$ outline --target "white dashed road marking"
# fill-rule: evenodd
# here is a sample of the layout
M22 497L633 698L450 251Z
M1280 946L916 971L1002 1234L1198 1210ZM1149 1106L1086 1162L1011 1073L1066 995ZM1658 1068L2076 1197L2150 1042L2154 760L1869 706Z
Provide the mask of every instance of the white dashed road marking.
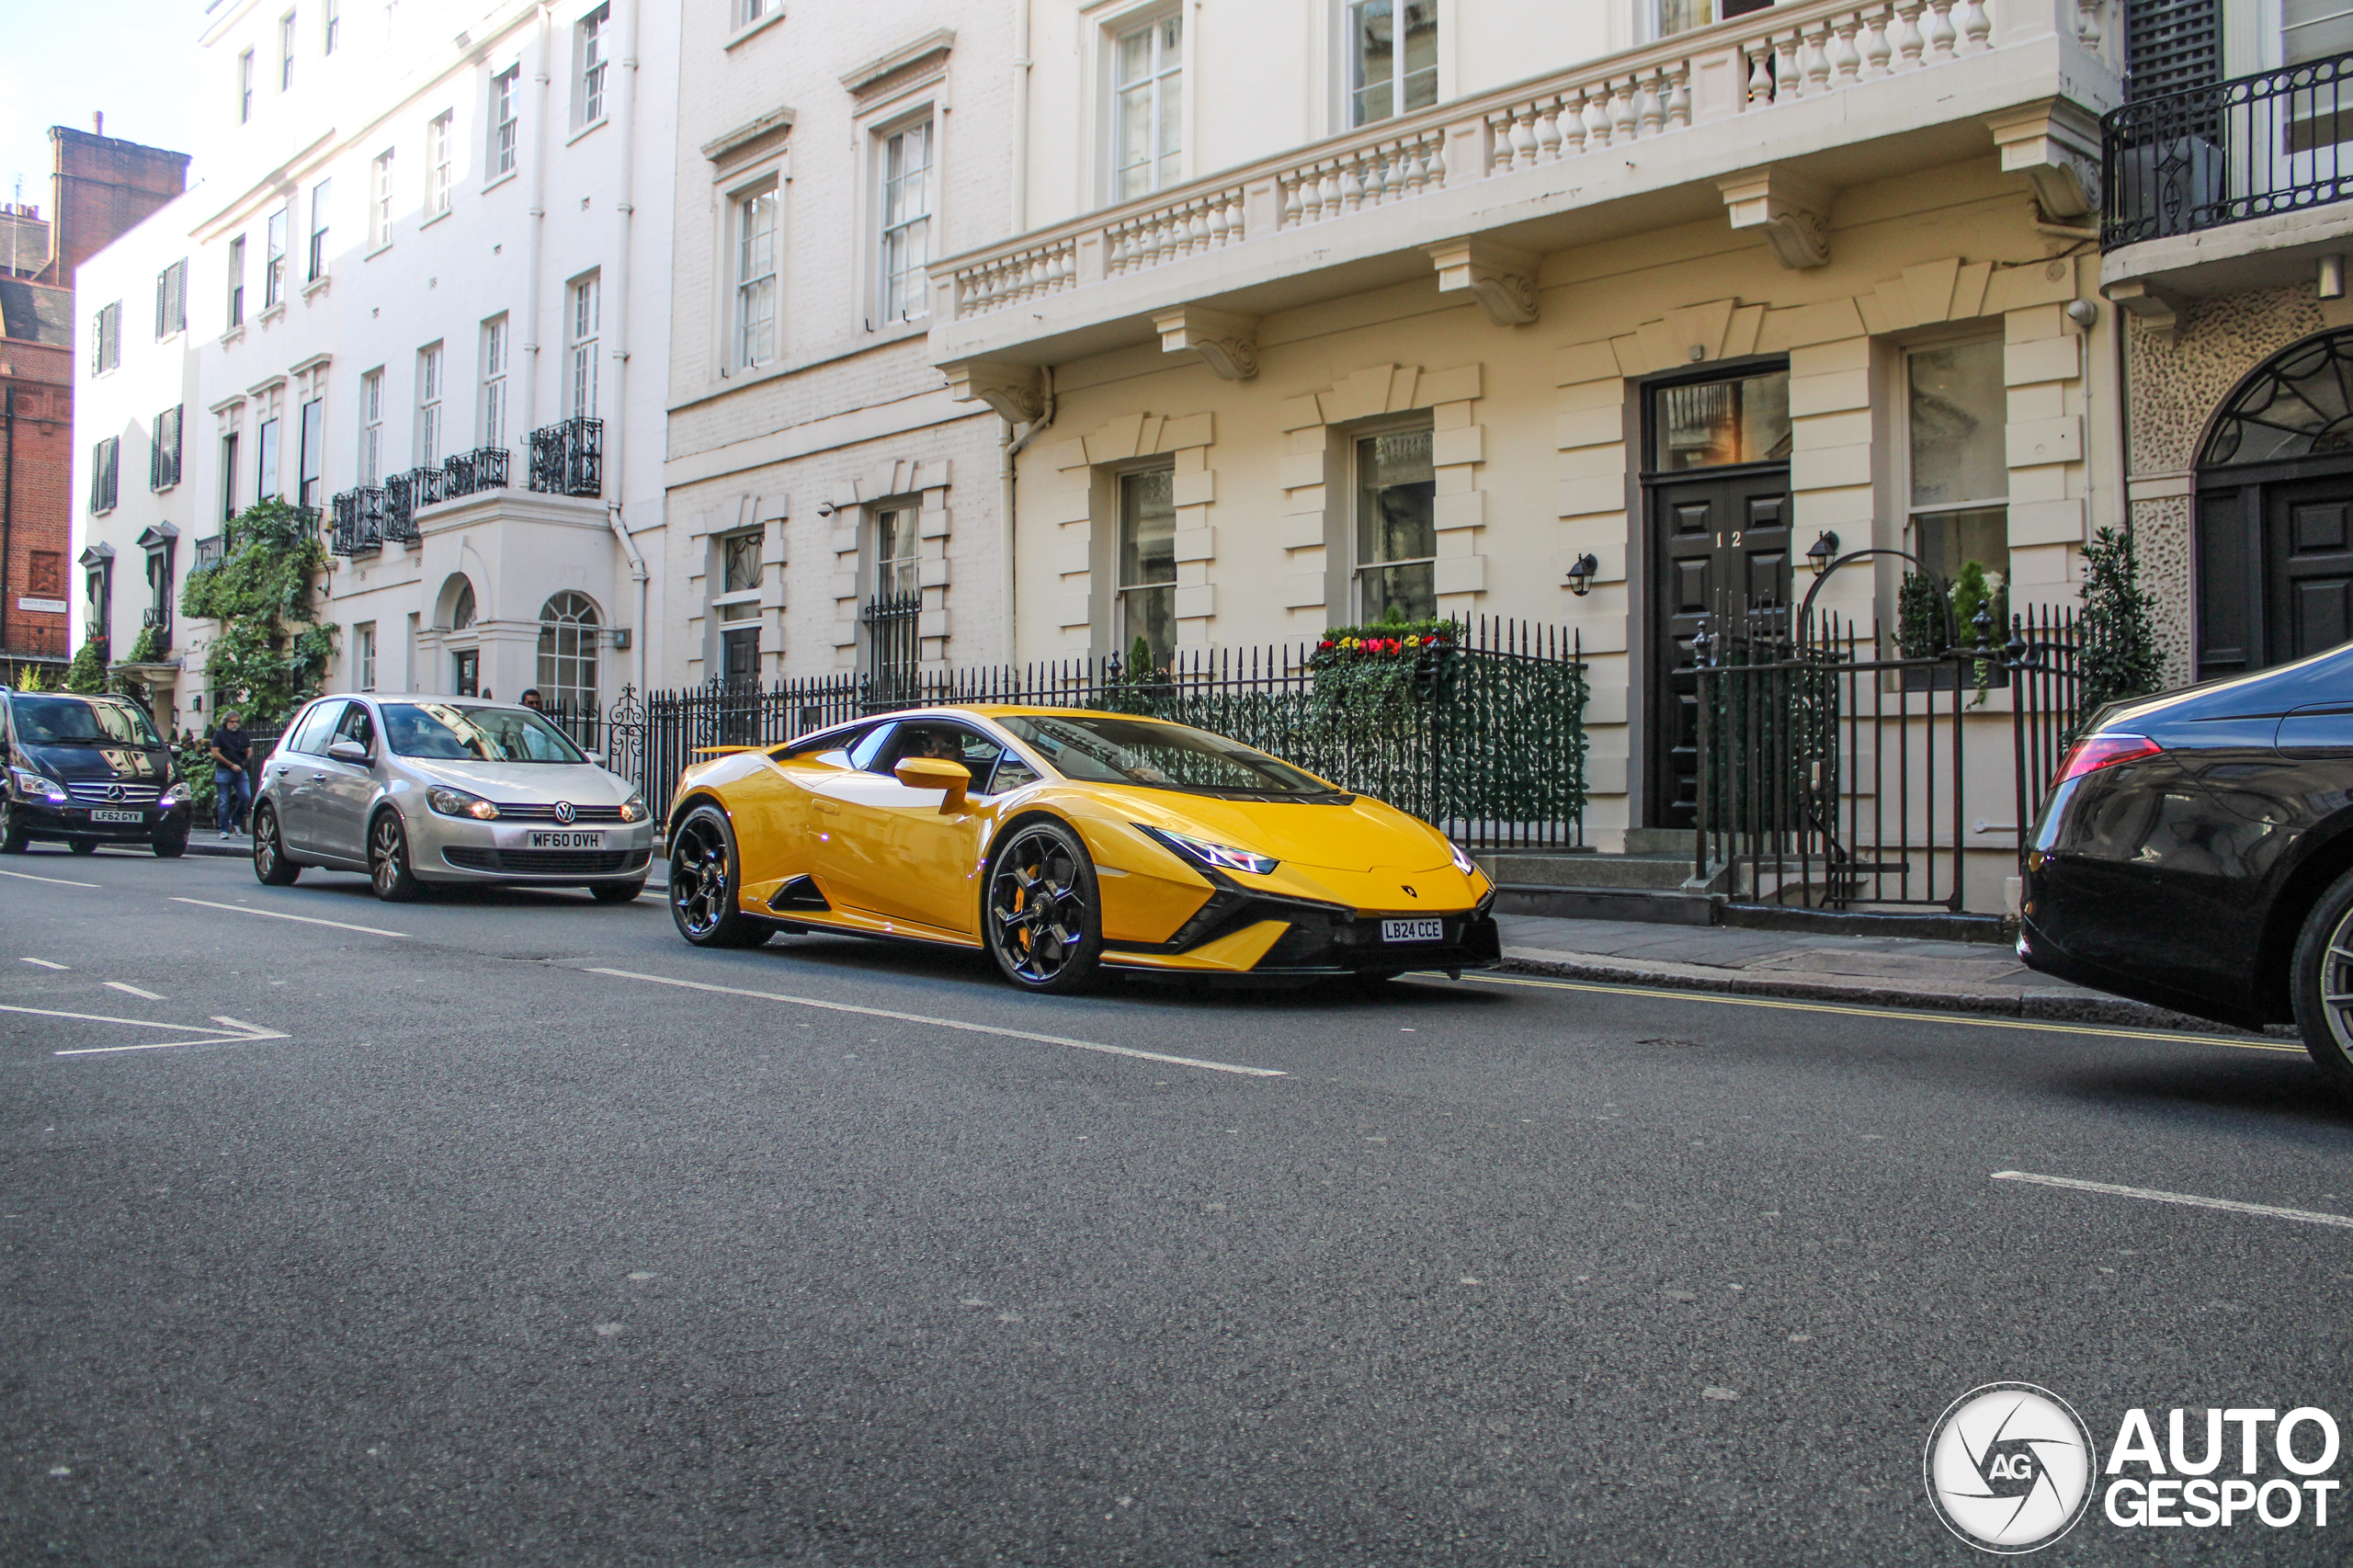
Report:
M174 896L173 902L255 915L333 927L382 937L406 937L409 934L338 921L305 916L254 908L249 906Z
M28 957L22 957L19 961L54 971L67 971L71 967L42 959Z
M2017 1182L2187 1206L2267 1216L2334 1227L2353 1229L2353 1217L2140 1187L2016 1171L1992 1172L1992 1180Z
M47 883L89 889L102 889L102 885L64 879L46 877L13 871L0 870L0 875L17 879Z
M1252 1077L1281 1077L1289 1074L1281 1070L1214 1062L971 1022L850 1005L800 996L692 982L606 968L591 968L585 972L795 1005L837 1012L886 1018L966 1032L990 1035Z
M165 999L159 994L125 983L115 981L108 981L102 983L108 987L142 999L158 1001Z
M290 1035L224 1016L211 1016L212 1026L138 1019L0 1004L0 1011L163 1030L176 1033L195 1033L206 1037L119 1046L54 1051L51 1054L62 1057L158 1050L194 1045L231 1044L290 1039Z

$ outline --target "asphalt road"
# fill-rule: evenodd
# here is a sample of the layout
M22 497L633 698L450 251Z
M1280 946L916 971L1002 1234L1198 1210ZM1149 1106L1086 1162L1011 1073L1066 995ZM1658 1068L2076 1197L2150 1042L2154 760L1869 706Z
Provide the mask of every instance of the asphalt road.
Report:
M2104 1462L2126 1409L2217 1406L2327 1407L2353 1427L2353 1227L1994 1178L2015 1171L2340 1215L2353 1214L2353 1116L2325 1098L2302 1054L2240 1043L1490 978L1275 994L1132 984L1073 1001L1014 996L979 960L817 937L713 955L681 943L658 896L610 909L567 892L487 895L387 907L354 876L263 889L241 862L37 852L0 862L0 1563L1873 1563L1977 1562L1923 1497L1922 1445L1949 1403L1989 1381L2040 1383L2082 1412ZM2353 1498L2323 1528L2122 1528L2092 1512L2040 1562L2345 1562Z

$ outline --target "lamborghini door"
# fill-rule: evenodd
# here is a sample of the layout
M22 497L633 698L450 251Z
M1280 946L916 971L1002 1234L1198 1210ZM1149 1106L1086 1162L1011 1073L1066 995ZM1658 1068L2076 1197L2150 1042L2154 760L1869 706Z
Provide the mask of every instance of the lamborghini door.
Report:
M863 766L809 781L819 835L814 849L818 881L833 902L862 912L969 937L978 936L979 858L994 812L986 801L970 799L954 812L943 812L943 790L910 789L892 777L897 762L908 756L938 756L962 762L973 775L972 793L983 790L1002 748L974 729L949 721L911 720L897 723L880 746L860 749Z

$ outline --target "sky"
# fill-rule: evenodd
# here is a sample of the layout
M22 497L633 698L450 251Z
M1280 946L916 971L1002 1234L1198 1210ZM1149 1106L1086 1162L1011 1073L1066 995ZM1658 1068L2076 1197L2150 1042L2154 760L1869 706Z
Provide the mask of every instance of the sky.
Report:
M52 155L47 130L52 124L90 131L94 110L105 113L107 135L200 154L194 132L205 119L198 113L201 55L196 40L204 20L204 0L0 0L0 201L22 199L50 215Z

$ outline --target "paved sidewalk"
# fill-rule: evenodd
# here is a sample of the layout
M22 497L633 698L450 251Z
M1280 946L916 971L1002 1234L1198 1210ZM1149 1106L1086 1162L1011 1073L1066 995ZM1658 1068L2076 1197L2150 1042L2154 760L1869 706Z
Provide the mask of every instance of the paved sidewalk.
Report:
M225 839L219 835L218 830L208 824L199 825L192 830L189 837L188 854L233 858L251 858L252 841L248 835L240 832Z
M2053 1021L2238 1033L2225 1026L2084 988L2026 969L2007 947L1884 936L1850 937L1739 928L1688 926L1506 915L1499 917L1506 969L1580 980L1980 1013Z

